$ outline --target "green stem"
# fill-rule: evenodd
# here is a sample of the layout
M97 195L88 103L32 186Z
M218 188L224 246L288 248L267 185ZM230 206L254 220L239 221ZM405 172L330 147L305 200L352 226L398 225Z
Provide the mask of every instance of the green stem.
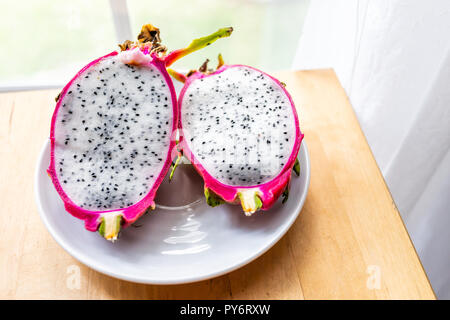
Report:
M230 36L233 30L232 26L227 28L222 28L210 35L200 38L193 40L188 47L181 49L175 50L168 54L165 58L166 67L168 67L176 61L181 58L191 53L201 49L209 45L218 39Z

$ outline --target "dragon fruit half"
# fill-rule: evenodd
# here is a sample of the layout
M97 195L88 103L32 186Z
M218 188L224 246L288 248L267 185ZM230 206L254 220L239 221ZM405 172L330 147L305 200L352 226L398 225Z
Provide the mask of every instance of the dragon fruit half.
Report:
M300 170L297 157L303 136L300 130L296 110L292 99L280 81L261 71L245 65L225 65L219 54L219 65L215 71L207 69L206 63L197 71L191 71L185 76L178 73L174 76L185 83L178 100L180 112L179 124L181 137L180 148L182 152L191 162L204 180L204 189L207 203L212 206L227 202L241 204L246 215L250 215L259 209L268 210L283 193L284 197L283 202L287 200L292 168L298 175Z
M160 44L159 30L151 25L144 25L137 42L126 41L121 47L121 52L115 51L93 61L83 68L63 89L58 97L51 123L51 160L48 173L68 212L85 221L85 228L91 231L97 231L108 240L115 240L121 228L129 225L149 209L155 206L154 199L156 191L168 170L172 160L172 152L175 142L172 136L177 127L178 117L177 101L173 83L165 68L178 59L209 44L222 37L230 35L232 28L224 28L209 36L194 40L187 48L176 50L166 54L166 48Z

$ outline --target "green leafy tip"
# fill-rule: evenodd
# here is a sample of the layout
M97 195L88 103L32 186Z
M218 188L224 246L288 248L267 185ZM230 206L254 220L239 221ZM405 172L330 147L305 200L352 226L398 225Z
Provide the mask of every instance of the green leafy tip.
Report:
M262 207L262 203L263 204L261 199L260 198L256 193L255 196L255 200L256 206L256 210L258 210Z
M180 82L185 83L187 79L186 75L182 74L182 73L175 70L171 68L167 68L168 73L175 79Z
M174 173L180 162L183 156L181 152L179 152L178 156L174 164L172 161L172 167L169 177L169 183L172 180Z
M297 176L301 175L300 174L300 164L298 158L297 158L293 167L293 169Z
M108 212L106 215L102 217L101 223L98 230L99 234L106 239L111 241L115 241L118 237L119 232L121 227L122 217L120 214L116 215L114 213L110 213L110 216L108 216Z
M216 68L216 70L223 66L225 63L223 57L221 53L219 53L218 58L218 64Z
M224 203L226 202L218 196L207 188L205 188L204 191L205 196L207 204L212 207L215 207Z
M283 199L282 200L282 204L283 204L288 200L289 196L289 186L288 184L282 194Z

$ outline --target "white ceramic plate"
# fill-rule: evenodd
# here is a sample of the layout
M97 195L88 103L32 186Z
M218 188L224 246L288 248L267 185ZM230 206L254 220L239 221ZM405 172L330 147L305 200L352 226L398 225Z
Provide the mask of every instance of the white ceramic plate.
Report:
M54 239L72 256L89 267L113 277L129 281L151 284L175 284L193 282L211 278L227 273L245 265L258 257L272 247L288 230L299 214L306 198L310 177L310 168L309 157L305 141L301 145L299 156L301 168L301 175L292 177L289 200L283 205L280 200L268 211L255 213L252 217L245 217L240 206L226 204L213 208L209 207L204 200L202 179L195 173L191 165L181 165L177 170L173 181L169 185L165 180L158 191L156 200L157 206L156 210L142 217L135 223L136 227L130 226L122 231L119 240L114 243L108 242L96 233L85 230L83 222L67 213L46 172L49 162L49 143L45 143L38 160L35 178L36 199L41 218Z

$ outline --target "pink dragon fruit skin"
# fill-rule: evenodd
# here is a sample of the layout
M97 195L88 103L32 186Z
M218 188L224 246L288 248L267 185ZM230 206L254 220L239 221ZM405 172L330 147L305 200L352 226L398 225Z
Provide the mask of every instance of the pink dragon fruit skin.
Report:
M51 147L50 164L48 169L48 173L56 189L63 201L66 210L74 216L85 221L85 228L90 231L97 231L102 217L106 213L112 213L122 217L122 226L125 227L134 222L149 208L155 208L154 198L157 190L168 170L172 161L172 150L175 145L175 141L171 139L166 159L164 163L163 168L147 195L141 200L131 206L118 210L92 211L84 209L74 203L67 195L62 187L56 172L55 165L55 124L57 115L65 96L75 79L82 76L91 66L95 65L102 60L109 57L118 55L118 52L115 51L93 61L80 70L76 75L63 89L59 97L52 119L50 137ZM169 88L171 95L173 114L172 132L176 130L176 126L178 119L177 99L174 87L169 75L166 70L165 61L152 53L152 60L150 64L154 65L162 74Z
M130 42L126 42L121 46L122 52L115 51L110 53L91 62L79 71L75 76L63 89L57 98L57 102L51 123L50 138L51 147L50 156L50 164L47 172L53 183L64 204L65 208L69 213L85 222L85 228L90 231L97 231L108 240L116 240L121 227L126 227L135 221L150 208L154 209L155 205L154 200L156 192L164 177L168 171L176 152L173 152L176 143L173 134L177 129L178 117L179 113L178 110L176 93L171 79L166 68L180 58L190 53L200 49L220 38L229 36L232 32L232 28L224 28L206 37L200 38L195 40L186 48L173 51L166 55L164 47L154 41L153 40L149 46L149 42L144 42L140 40L139 43ZM169 92L169 96L165 96L167 103L164 108L168 108L170 104L172 109L171 117L172 125L166 128L162 125L170 123L168 122L161 122L158 130L164 131L164 137L170 136L170 142L164 148L167 152L166 156L162 159L157 160L164 160L160 170L156 173L156 177L152 175L152 181L150 186L145 186L148 190L143 195L139 194L138 201L131 203L123 204L118 208L116 203L110 199L108 203L112 208L107 208L103 211L100 205L92 207L92 203L87 204L73 201L73 197L69 197L67 190L64 189L63 184L65 184L67 189L71 187L66 184L68 181L64 181L62 168L63 164L59 163L59 171L58 168L58 162L62 161L56 156L58 146L65 151L63 146L64 140L60 139L67 132L63 131L58 131L58 120L62 129L67 130L66 123L62 124L68 111L72 114L80 113L80 109L75 110L72 101L85 101L88 99L83 95L87 94L85 89L81 86L85 92L80 91L80 85L85 78L89 78L91 72L98 77L92 77L93 81L107 81L102 84L108 83L109 89L114 88L112 92L118 96L111 96L111 100L122 98L129 99L129 95L127 96L122 95L120 89L120 83L124 91L132 84L131 80L121 79L115 77L121 74L116 74L114 68L119 66L125 69L125 64L134 70L131 66L138 66L139 70L152 70L153 78L162 79L157 85L161 87L161 81L165 92ZM111 63L113 60L114 67L108 65L112 70L114 78L103 79L101 74L98 70L105 66L104 64ZM159 30L151 25L147 25L142 28L141 34L145 31L149 34L154 31L158 40L159 40ZM91 128L88 128L89 122L94 120L86 120L82 123L75 123L73 130L82 129L86 126L85 131L88 133ZM89 101L82 104L83 112L91 112L93 107L95 112L99 108L93 105L89 105ZM145 95L144 88L138 86L139 91L136 95ZM140 74L144 78L135 81L146 80L152 78L145 74ZM143 136L141 140L152 141L151 137ZM132 129L132 133L139 129L143 133L142 126ZM117 189L121 190L120 181L113 181L117 184ZM131 112L131 106L123 112L128 116L127 112ZM150 98L142 102L147 105L154 102L148 102ZM111 182L113 177L106 177L106 182ZM156 93L155 99L164 98L164 96L160 96ZM69 106L64 104L66 96L69 102ZM80 96L73 97L76 89ZM75 151L68 154L76 158ZM91 150L92 146L86 149L86 144L82 146L87 150ZM147 114L146 117L140 117L149 119L150 114ZM107 110L105 116L110 116ZM110 149L114 152L117 152L117 149ZM150 50L153 47L159 50ZM139 72L131 75L140 75ZM108 80L111 80L112 85L109 84ZM117 146L117 141L114 141L116 148ZM119 127L125 124L121 122ZM90 208L83 207L83 204ZM115 106L114 101L111 106ZM134 116L139 116L139 114L134 114ZM130 122L129 127L133 126ZM103 194L105 197L110 195ZM133 193L136 195L139 191ZM75 100L78 99L84 99L86 100ZM136 105L135 111L139 104ZM64 112L60 111L65 108ZM73 178L81 178L81 176ZM71 180L70 176L67 180ZM142 81L142 86L145 84ZM150 164L145 165L150 167ZM123 184L128 184L123 181ZM95 82L96 84L100 85L99 83ZM144 142L141 146L146 144ZM95 174L101 175L96 172ZM130 76L126 74L124 76ZM89 87L91 90L93 87ZM102 139L100 142L104 142ZM71 162L77 162L73 160ZM88 190L84 192L90 192ZM72 168L73 166L68 165ZM74 195L73 190L71 191ZM101 102L96 104L101 104ZM139 40L141 35L138 38Z
M205 186L205 195L208 197L209 190L225 201L230 203L241 204L246 215L250 215L259 209L268 210L289 186L291 177L291 172L295 164L302 140L304 136L300 130L298 118L294 102L282 83L268 74L249 66L241 65L222 65L215 71L211 73L205 73L197 71L186 77L179 75L180 80L185 82L184 86L181 91L178 100L180 115L179 121L180 135L181 139L179 148L183 151L183 155L190 161L204 180ZM262 74L270 79L281 88L284 93L289 100L295 124L295 140L289 157L280 172L269 181L256 185L231 185L222 183L208 172L190 148L183 132L183 103L186 93L191 85L198 80L210 77L216 77L225 71L234 68L247 68ZM258 199L254 196L257 195L262 203L258 203ZM221 55L218 60L221 61Z

